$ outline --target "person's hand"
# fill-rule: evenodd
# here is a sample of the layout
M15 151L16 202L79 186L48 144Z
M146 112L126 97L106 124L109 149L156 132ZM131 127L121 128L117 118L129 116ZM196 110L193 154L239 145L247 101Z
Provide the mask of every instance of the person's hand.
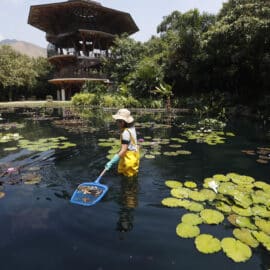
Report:
M118 162L120 158L118 154L115 154L113 158L108 162L106 163L105 168L107 171L111 169L111 168L114 164L118 163Z

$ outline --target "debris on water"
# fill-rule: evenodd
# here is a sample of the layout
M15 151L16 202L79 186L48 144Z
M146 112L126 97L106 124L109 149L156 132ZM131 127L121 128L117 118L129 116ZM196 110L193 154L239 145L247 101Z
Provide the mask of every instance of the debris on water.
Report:
M102 193L102 189L100 189L96 186L80 186L76 189L84 194L89 194L93 196L97 197Z

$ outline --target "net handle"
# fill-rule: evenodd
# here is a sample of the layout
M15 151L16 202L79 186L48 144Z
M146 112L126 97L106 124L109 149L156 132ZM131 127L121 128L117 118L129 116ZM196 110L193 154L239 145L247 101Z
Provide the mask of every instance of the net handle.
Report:
M98 178L93 182L98 183L99 183L100 180L107 170L106 167L101 173Z

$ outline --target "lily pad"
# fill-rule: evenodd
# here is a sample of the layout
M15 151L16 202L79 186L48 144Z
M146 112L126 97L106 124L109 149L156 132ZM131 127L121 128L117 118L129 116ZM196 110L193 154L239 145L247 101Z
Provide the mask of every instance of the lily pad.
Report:
M200 212L201 219L202 218L204 222L204 223L211 224L217 224L221 223L224 219L224 215L220 212L216 210L210 209L205 209Z
M174 197L182 199L183 198L188 198L190 193L190 190L186 188L182 187L178 187L180 188L175 188L171 190L171 195Z
M228 214L228 213L232 213L230 212L232 211L230 206L223 202L219 201L215 204L216 209L220 210L221 211Z
M183 215L181 219L182 223L184 223L192 225L196 225L201 224L203 220L201 218L199 215L192 213L188 213L184 215Z
M176 228L176 232L179 237L186 238L193 238L199 235L200 234L200 230L198 226L188 224L184 223L180 223Z
M162 205L169 207L179 207L179 199L173 198L166 198L161 201Z
M230 214L232 215L229 215L227 219L228 219L229 222L237 227L246 228L248 228L252 230L256 230L258 228L250 221L252 220L248 217L245 217L234 214Z
M195 202L190 202L190 204L188 208L188 210L192 211L193 212L199 212L203 210L204 208L202 204Z
M261 232L253 231L252 233L257 240L269 251L270 251L270 236L268 235L264 232L260 231Z
M233 234L237 239L251 247L256 248L259 244L259 243L253 236L250 230L245 228L239 229L237 228L233 230Z
M253 215L253 213L250 207L246 208L236 207L238 206L234 205L232 207L232 211L235 213L241 215L239 216L243 216L248 217Z
M256 220L255 218L255 223L257 227L267 234L270 235L270 221L265 220L263 219L257 218Z
M182 187L183 185L182 183L176 180L166 180L165 183L166 186L170 188L175 188Z
M252 252L249 246L245 244L240 241L230 237L222 239L221 244L221 246L226 255L234 261L237 262L244 262L251 258L252 254Z
M184 186L186 186L188 188L196 188L197 186L197 184L195 182L191 181L186 181L185 183L184 181Z
M195 240L195 244L197 249L202 253L207 254L218 252L221 250L221 242L216 238L209 234L202 234L198 236L197 236Z

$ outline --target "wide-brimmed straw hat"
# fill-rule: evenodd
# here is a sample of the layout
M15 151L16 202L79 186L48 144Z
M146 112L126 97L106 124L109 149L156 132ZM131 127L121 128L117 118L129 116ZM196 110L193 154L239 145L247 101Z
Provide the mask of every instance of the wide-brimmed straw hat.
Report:
M135 120L134 119L131 115L130 111L126 109L119 109L115 115L112 115L112 117L116 120L123 120L127 123L131 123Z

